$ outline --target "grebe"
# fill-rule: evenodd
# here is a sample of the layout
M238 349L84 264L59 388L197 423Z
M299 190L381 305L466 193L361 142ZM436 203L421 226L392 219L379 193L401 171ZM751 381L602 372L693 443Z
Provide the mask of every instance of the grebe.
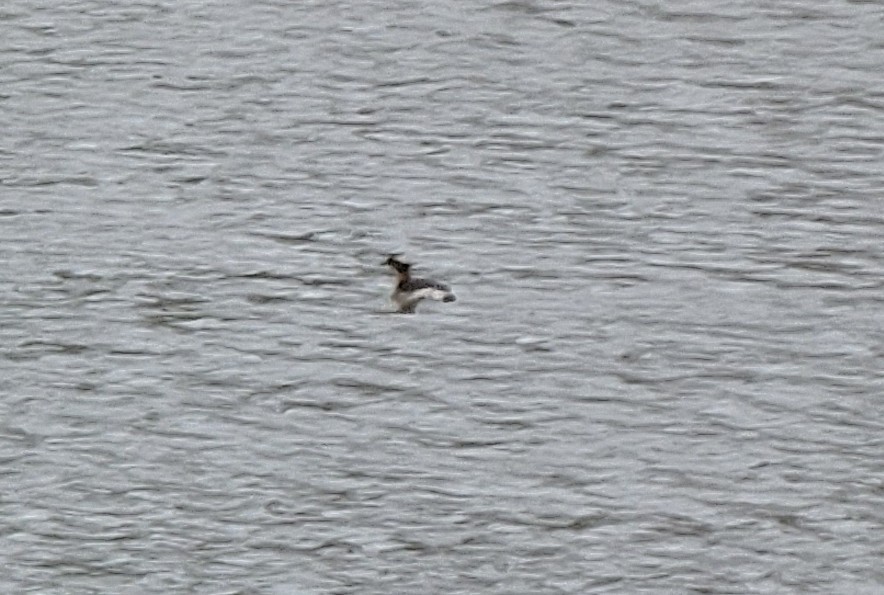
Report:
M424 299L430 299L445 302L454 302L456 298L449 286L437 281L429 279L414 278L410 277L410 264L400 261L392 254L383 264L387 265L393 268L397 275L397 282L391 297L393 302L397 305L399 313L414 313L418 303Z

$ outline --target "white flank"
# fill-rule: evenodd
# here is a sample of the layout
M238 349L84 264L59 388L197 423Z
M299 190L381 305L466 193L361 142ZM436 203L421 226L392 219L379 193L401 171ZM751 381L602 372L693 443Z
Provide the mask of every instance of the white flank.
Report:
M409 301L416 301L422 299L428 299L442 301L451 294L450 292L436 288L421 288L423 289L416 290L411 293L409 297Z

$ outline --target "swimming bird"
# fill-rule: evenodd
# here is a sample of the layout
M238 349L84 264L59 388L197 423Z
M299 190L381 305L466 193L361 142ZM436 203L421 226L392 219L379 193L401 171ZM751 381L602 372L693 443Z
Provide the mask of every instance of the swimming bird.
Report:
M410 264L398 260L395 255L390 255L383 264L390 266L397 274L396 284L391 297L393 302L397 305L399 313L414 313L418 303L425 299L430 299L445 302L455 302L456 297L448 285L431 279L412 278L410 274Z

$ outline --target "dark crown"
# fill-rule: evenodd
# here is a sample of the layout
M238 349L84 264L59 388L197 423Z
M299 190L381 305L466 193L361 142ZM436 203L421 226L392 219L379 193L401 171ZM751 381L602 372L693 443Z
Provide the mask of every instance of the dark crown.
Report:
M384 263L386 265L393 267L396 271L401 272L407 272L411 265L398 260L394 255L390 255Z

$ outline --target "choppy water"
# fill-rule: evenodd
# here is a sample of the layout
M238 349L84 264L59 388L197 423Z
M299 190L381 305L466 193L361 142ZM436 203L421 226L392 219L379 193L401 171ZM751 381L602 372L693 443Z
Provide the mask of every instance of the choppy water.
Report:
M0 9L0 512L0 591L11 593L884 593L884 315L884 167L884 7L874 2L474 2L8 1ZM456 289L457 303L423 305L415 317L390 314L389 277L379 261L396 250Z

